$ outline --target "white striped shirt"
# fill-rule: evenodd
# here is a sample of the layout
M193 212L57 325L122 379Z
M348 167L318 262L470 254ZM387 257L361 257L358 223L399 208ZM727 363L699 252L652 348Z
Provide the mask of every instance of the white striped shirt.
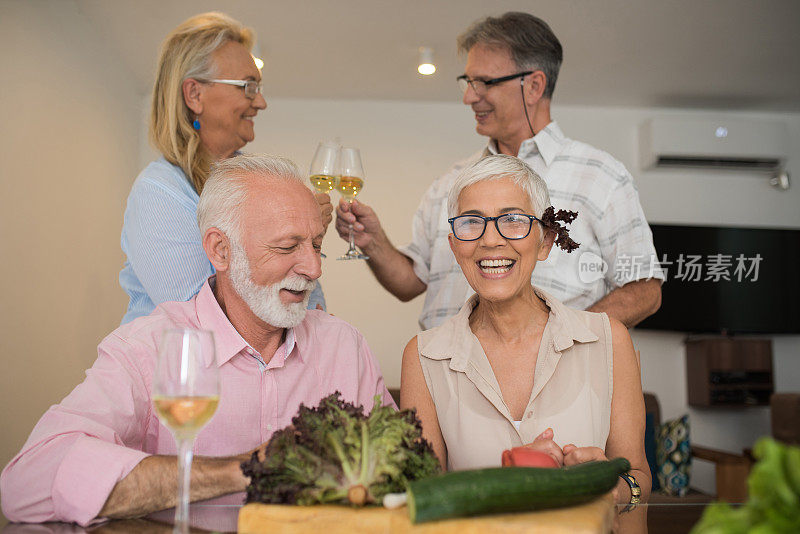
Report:
M632 177L621 163L608 154L589 145L566 138L556 123L552 122L534 137L523 141L517 156L532 167L545 181L554 207L578 212L578 217L570 226L570 235L581 247L570 254L554 246L547 261L538 262L532 277L532 283L548 292L568 306L579 309L590 307L611 291L631 281L652 278L665 279L657 260L650 229L645 218ZM414 272L427 287L424 304L419 323L423 330L437 326L456 313L473 293L451 251L447 239L449 232L447 202L449 191L460 171L487 154L498 152L491 140L487 148L458 163L431 185L421 201L413 221L412 242L399 250L414 262Z
M170 301L189 301L215 271L202 246L196 215L199 196L181 169L161 157L147 166L137 178L128 197L121 237L121 247L127 258L119 276L120 284L130 298L127 312L122 320L122 325L140 316L148 316L159 303ZM326 307L321 287L318 283L309 300L308 309L314 309L318 303Z

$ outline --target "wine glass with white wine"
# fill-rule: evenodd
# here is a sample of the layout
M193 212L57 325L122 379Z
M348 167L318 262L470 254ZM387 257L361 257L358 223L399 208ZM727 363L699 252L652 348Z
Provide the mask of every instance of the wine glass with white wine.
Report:
M337 183L336 188L347 201L351 203L363 188L365 175L361 161L360 152L358 148L344 148L341 150L340 163L340 170L341 174ZM349 250L337 260L353 260L355 259L366 260L370 257L361 253L356 248L354 242L353 225L349 224Z
M339 166L341 146L337 142L327 141L319 143L311 163L309 178L312 185L319 193L329 194L337 185L339 178ZM326 258L325 254L321 252L321 257Z
M331 142L320 142L317 148L310 167L310 181L313 187L320 193L329 193L337 186L339 175L339 161L340 147L337 143Z
M176 441L178 452L178 498L175 515L175 533L189 533L189 510L192 451L194 440L199 431L214 416L219 400L219 377L215 359L215 346L212 331L187 329L165 330L160 344L158 360L153 383L153 399L155 410L162 423L170 429Z

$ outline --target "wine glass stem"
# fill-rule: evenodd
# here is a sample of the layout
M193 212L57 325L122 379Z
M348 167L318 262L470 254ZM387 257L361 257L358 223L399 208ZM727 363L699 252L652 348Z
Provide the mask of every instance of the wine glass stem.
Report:
M189 511L190 489L191 467L193 455L192 449L193 445L193 438L176 438L178 446L178 502L176 503L175 524L174 532L184 534L189 533Z
M349 224L348 226L349 230L349 251L351 251L355 250L354 237L353 225Z

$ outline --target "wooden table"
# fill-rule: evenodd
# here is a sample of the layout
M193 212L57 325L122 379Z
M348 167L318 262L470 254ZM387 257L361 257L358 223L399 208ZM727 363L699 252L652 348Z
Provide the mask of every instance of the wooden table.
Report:
M619 520L615 533L620 534L679 534L688 533L701 516L706 504L701 503L685 504L652 504L640 506L634 511L618 516ZM145 519L112 521L88 528L83 528L73 524L57 523L35 524L7 524L7 520L0 516L0 534L75 534L82 533L103 534L132 534L136 533L155 534L171 534L172 528L170 522L174 512L170 510L154 514ZM190 509L191 522L195 527L192 532L198 534L213 532L235 532L240 505L193 504Z

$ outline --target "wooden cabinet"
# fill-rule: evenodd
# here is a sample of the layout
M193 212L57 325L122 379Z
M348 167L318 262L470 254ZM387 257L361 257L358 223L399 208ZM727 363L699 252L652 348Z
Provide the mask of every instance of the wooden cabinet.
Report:
M774 390L771 340L727 338L689 338L686 343L687 387L689 405L697 407L723 407L768 406L770 397Z

